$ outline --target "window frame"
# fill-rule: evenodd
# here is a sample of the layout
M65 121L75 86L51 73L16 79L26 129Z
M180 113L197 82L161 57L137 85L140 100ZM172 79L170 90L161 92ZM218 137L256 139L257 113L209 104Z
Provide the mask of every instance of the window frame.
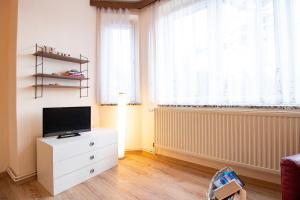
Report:
M135 95L135 99L134 101L130 101L129 100L128 105L134 106L137 105L141 105L141 95L140 84L141 86L140 78L141 74L140 76L139 51L139 20L138 15L134 14L130 14L129 16L130 22L130 26L132 29L133 36L134 56L133 55L134 63L133 69L134 71L134 86L133 90ZM102 101L101 94L102 96L101 87L101 74L100 74L98 72L98 76L97 78L100 85L99 89L98 90L98 95L99 93L97 100L99 105L102 106L117 106L119 102L110 102L102 103ZM101 66L101 62L99 63L100 67L98 68L99 72L102 73L102 70L103 66ZM101 37L100 38L97 44L100 44L99 50L100 48L101 49ZM101 60L101 50L100 50L100 58ZM99 26L100 34L101 35L101 30Z

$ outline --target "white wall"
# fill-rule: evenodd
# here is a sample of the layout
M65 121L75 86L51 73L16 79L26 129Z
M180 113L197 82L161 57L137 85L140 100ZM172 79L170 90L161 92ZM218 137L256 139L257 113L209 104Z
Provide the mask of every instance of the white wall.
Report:
M99 126L98 112L98 108L95 101L95 85L96 81L95 77L96 49L96 9L89 6L89 0L19 0L17 43L17 140L15 144L17 150L17 154L13 161L15 163L12 167L17 176L26 175L36 170L36 138L41 136L42 132L42 107L68 106L81 106L92 105L92 127ZM35 57L31 54L35 51L34 44L47 45L55 47L59 50L70 54L77 57L82 53L90 59L89 68L90 83L89 98L79 98L79 89L44 89L44 93L43 98L34 99L34 89L32 86L34 83L33 75L35 71ZM44 73L61 72L74 68L79 70L79 65L77 64L60 61L45 59ZM68 81L52 80L50 82L58 82L62 84L77 84Z
M42 128L42 107L67 106L92 105L92 127L97 126L111 128L117 128L117 106L96 106L96 79L95 75L96 67L96 9L89 6L89 0L19 0L18 23L17 70L17 134L13 135L10 144L11 155L10 166L16 175L20 176L30 174L36 170L36 155L35 142L36 138L41 136ZM35 42L41 45L47 45L55 47L59 50L77 56L81 53L88 57L92 61L89 65L91 81L90 82L89 98L79 99L79 90L55 89L44 89L44 96L40 99L34 99L34 90L31 86L35 83L32 75L34 71L35 57L31 55L34 51ZM137 150L142 149L142 106L128 106L127 123L126 150ZM77 67L79 65L47 59L45 61L45 73L62 72ZM62 84L70 84L70 82L53 80ZM135 14L139 11L133 11Z
M142 118L141 114L142 108L141 106L127 106L126 113L126 132L125 149L128 150L141 150L142 148L142 131L141 127L142 123ZM109 128L114 128L116 129L118 124L117 123L118 113L117 106L101 106L99 110L100 126L100 127Z

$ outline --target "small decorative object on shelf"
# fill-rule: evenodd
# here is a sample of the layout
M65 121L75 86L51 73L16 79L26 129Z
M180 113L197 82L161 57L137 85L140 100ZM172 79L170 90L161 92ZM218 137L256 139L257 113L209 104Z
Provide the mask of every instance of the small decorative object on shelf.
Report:
M67 77L84 78L85 78L84 71L79 71L75 69L71 69L73 70L66 71L63 75Z
M43 49L45 51L43 52L50 53L54 53L52 52L56 49L55 48L48 46L44 45Z
M89 80L88 75L89 75L88 70L88 65L89 61L87 57L85 57L80 54L79 58L72 57L68 54L55 51L55 48L44 45L45 46L39 46L35 44L36 50L34 54L35 58L35 74L33 75L35 78L35 83L33 86L35 89L35 98L39 98L43 97L44 88L76 88L80 90L80 97L88 97ZM66 72L61 75L57 73L45 74L44 71L44 58L54 59L69 62L75 63L79 64L79 70L73 69ZM69 80L75 80L79 81L79 85L62 85L58 83L50 84L44 84L44 78L56 79ZM42 72L37 72L40 70ZM40 62L37 61L40 59Z

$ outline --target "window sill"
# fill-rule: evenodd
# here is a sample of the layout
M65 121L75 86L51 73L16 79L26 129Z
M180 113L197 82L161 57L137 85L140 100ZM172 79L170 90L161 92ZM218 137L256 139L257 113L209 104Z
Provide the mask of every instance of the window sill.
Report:
M245 106L227 105L158 105L158 107L163 107L186 108L211 108L215 109L219 108L224 109L231 108L236 109L261 109L268 110L266 109L275 110L299 110L300 108L300 106Z
M299 118L300 116L300 107L296 107L270 106L194 106L164 105L158 105L158 109L166 109L186 111L195 111L205 113L212 113L212 112L220 114L231 114L242 113L246 115L265 116L271 116L278 117L282 116L295 117Z
M139 106L143 104L141 103L129 103L126 105L131 106ZM100 106L118 106L118 104L100 104Z

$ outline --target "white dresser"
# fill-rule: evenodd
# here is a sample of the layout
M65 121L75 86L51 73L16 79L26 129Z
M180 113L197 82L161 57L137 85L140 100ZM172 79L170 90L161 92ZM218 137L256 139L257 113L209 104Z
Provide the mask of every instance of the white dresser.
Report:
M53 195L60 193L96 175L117 165L118 158L117 153L117 131L110 129L94 129L90 132L82 133L82 136L60 139L55 138L57 137L43 138L37 138L37 171L38 181Z

